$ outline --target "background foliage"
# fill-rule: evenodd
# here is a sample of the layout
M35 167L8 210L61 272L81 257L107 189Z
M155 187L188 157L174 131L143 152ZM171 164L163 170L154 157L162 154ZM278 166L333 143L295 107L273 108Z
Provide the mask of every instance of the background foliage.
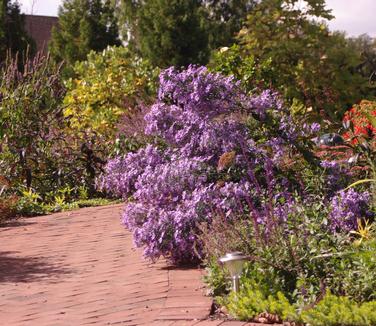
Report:
M97 51L101 51L110 45L120 45L118 33L118 29L114 13L109 1L93 0L65 0L59 10L59 22L58 27L54 27L52 31L52 38L49 47L52 56L57 62L64 61L68 67L72 67L76 61L85 60L88 53L92 50Z
M337 120L341 118L346 108L365 97L375 95L369 83L369 76L359 71L362 64L367 65L357 49L348 43L344 35L338 32L330 32L325 24L318 19L331 18L330 11L324 8L325 1L314 1L308 2L307 8L299 7L292 9L297 1L266 0L261 2L248 17L245 28L240 31L238 38L238 44L227 50L223 49L214 56L214 66L216 70L228 74L233 74L245 84L248 89L271 87L281 92L286 100L290 103L295 99L307 107L312 107L316 113Z
M177 67L193 64L204 64L208 62L211 51L221 46L228 46L234 41L234 37L240 28L248 13L252 8L255 1L251 0L232 1L212 0L191 0L187 1L177 0L172 1L160 0L143 1L122 0L114 2L119 11L119 23L123 36L129 43L131 48L147 59L154 65L165 68L173 65Z
M20 7L18 3L10 0L2 0L0 3L0 62L4 62L9 54L13 56L18 56L21 65L25 58L27 50L29 55L33 55L35 52L35 45L33 40L26 33L24 25L24 18L20 11Z
M156 92L156 87L158 71L151 66L148 62L135 55L125 47L109 47L100 53L90 52L87 60L77 63L74 68L74 78L70 78L66 84L68 91L64 101L65 106L64 114L69 120L70 127L79 131L96 132L113 140L116 135L117 126L124 114L132 115L132 111L138 106L150 103Z
M47 213L50 209L42 204L52 205L51 211L61 207L75 198L86 199L95 195L95 180L112 149L108 147L103 135L98 134L85 137L85 132L81 131L73 132L69 127L69 121L64 115L64 107L63 102L66 92L60 73L60 66L55 64L49 57L39 54L32 60L28 60L20 72L16 59L9 59L7 64L1 72L0 129L0 176L3 181L4 185L1 189L2 204L9 210L28 215ZM19 200L14 196L20 196Z
M50 49L54 60L39 54L27 61L11 57L2 65L0 87L0 221L17 214L35 215L109 202L105 197L115 196L127 201L122 221L133 233L136 245L145 247L145 256L154 260L163 256L175 263L206 261L208 268L207 281L219 302L238 318L275 322L290 321L315 325L374 325L376 255L375 217L376 207L375 41L368 37L348 38L343 34L329 31L322 19L332 18L324 0L307 0L303 7L298 0L229 1L215 0L131 0L108 1L92 0L65 0L59 12L59 28L54 30ZM6 50L24 51L27 42L17 4L3 0L0 15L0 34L3 58ZM225 271L217 263L219 256L236 249L249 256L239 293L230 293ZM207 63L211 57L210 69L191 63ZM170 67L162 71L157 82L158 67ZM122 33L125 44L121 45L118 30Z

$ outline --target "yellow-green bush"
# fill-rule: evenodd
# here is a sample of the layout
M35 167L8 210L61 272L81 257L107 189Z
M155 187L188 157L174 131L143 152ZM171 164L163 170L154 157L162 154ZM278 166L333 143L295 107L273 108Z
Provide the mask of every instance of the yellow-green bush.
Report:
M75 77L68 80L66 84L68 91L64 101L65 106L64 115L70 120L70 125L74 130L95 132L105 136L113 136L120 118L125 114L130 114L134 108L141 104L149 104L156 92L158 71L150 66L148 62L137 57L133 54L125 47L109 47L101 53L91 52L88 56L86 61L78 62L74 68Z
M239 319L244 320L257 320L258 316L264 316L278 320L288 321L293 322L297 325L324 326L369 326L376 325L376 301L372 301L359 304L345 296L336 296L328 292L318 304L311 308L301 310L296 304L291 304L285 296L279 291L274 295L267 295L265 289L259 284L249 281L242 289L240 293L232 293L225 299L221 303L225 304L230 314Z

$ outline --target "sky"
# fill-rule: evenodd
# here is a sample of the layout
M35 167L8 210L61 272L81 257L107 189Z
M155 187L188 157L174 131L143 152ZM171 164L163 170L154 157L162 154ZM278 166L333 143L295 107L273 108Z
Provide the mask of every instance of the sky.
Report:
M329 27L333 30L339 30L347 32L348 35L355 36L366 33L373 37L376 37L376 0L326 0L327 7L333 9L332 13L336 18L329 22ZM62 2L62 0L18 0L22 7L23 12L28 14L32 13L38 15L57 16L58 7Z

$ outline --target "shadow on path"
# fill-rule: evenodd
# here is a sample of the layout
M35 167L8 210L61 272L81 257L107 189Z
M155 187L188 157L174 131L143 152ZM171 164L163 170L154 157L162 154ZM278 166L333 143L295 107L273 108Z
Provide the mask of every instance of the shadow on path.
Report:
M189 263L191 264L176 265L170 264L166 266L160 267L160 270L174 271L178 271L193 270L191 269L195 270L202 267L200 264L196 263Z
M5 229L15 227L22 227L29 226L37 223L35 222L30 222L23 220L19 219L15 219L13 220L4 222L1 224L0 225L0 229L4 230Z
M53 281L57 280L61 275L70 274L70 271L66 268L52 264L46 259L42 257L23 257L15 256L16 252L0 252L0 283L9 282L16 283L21 282L25 283L39 281L43 279Z

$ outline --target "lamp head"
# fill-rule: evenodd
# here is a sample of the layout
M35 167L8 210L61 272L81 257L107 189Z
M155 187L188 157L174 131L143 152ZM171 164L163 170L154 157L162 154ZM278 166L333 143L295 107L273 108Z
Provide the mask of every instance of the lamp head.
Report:
M225 266L228 270L232 278L233 277L239 277L241 274L245 263L248 259L248 257L244 255L240 252L230 252L232 253L228 253L224 256L219 259L220 262L225 265Z

